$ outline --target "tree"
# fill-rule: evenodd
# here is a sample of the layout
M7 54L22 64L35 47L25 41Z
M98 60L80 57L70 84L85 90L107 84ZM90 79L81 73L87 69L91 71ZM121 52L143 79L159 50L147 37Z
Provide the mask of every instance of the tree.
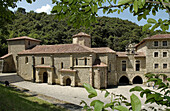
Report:
M117 12L119 15L119 13L125 11L123 10L129 9L130 14L131 13L133 13L134 16L138 16L138 18L139 22L142 18L147 19L147 14L148 16L151 12L153 14L151 15L156 15L156 11L157 12L160 10L165 10L167 14L169 14L170 17L170 5L169 0L117 0L119 1L115 0L60 0L62 1L57 0L53 0L53 3L57 5L53 7L52 13L56 14L56 18L57 18L60 20L66 17L70 20L68 21L69 25L70 23L74 25L72 26L78 27L83 26L90 27L92 23L97 22L96 16L97 17L98 16L97 12L100 10L103 10L103 13L107 13L108 14ZM153 31L158 27L159 27L164 31L169 30L170 20L164 20L160 19L157 21L152 18L150 18L147 20L148 24L144 25L143 30L144 31L148 29L148 28L152 26L151 31ZM153 27L152 25L153 23Z

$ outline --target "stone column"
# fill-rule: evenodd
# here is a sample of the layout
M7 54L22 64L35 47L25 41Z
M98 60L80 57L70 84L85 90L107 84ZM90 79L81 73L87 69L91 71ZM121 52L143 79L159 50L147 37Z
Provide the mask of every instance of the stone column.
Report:
M108 78L108 72L106 67L104 71L105 75L105 88L107 88L108 81L107 76Z
M53 68L47 70L48 74L48 84L52 85L53 83Z
M53 55L49 55L51 56L51 66L54 67L54 56Z
M74 56L70 55L70 69L73 69L73 57Z
M89 82L91 86L94 86L93 81L93 70L92 65L93 65L92 61L93 63L93 59L92 55L88 55L90 56L89 59L90 57L89 62L90 70L89 68L90 74L89 75L90 81Z
M39 70L36 70L36 81L37 83L41 82L39 75Z
M90 75L89 79L90 77L90 81L89 81L91 86L93 87L93 70L91 66L89 70L90 72L89 77Z
M71 82L71 85L73 87L75 86L75 76L72 76L72 82ZM73 72L74 73L74 72ZM75 74L74 74L75 75Z

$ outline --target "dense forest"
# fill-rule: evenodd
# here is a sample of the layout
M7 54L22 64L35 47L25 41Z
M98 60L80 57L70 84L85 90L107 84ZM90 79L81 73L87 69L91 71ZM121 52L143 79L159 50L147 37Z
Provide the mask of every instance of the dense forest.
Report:
M160 33L168 33L166 32L156 31L152 33L151 34L149 30L145 32L142 32L142 26L138 26L138 25L127 20L122 20L118 18L100 17L96 18L98 19L98 23L93 24L91 28L85 28L81 27L77 29L67 24L67 19L65 19L60 21L56 20L54 15L49 15L45 13L36 13L33 11L27 12L26 13L24 8L19 8L15 13L15 18L12 23L8 24L5 29L7 29L5 33L0 30L0 56L4 55L7 51L7 43L6 39L23 36L27 36L38 39L42 41L42 44L57 44L72 43L72 36L80 32L84 32L91 35L92 37L92 47L105 47L107 46L116 51L124 51L125 47L128 43L137 43L147 36L149 36Z

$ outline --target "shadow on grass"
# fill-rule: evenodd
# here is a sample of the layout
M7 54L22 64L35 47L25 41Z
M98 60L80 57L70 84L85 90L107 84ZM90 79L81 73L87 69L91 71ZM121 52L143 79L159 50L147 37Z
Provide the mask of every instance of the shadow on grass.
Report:
M52 105L58 106L62 106L67 109L70 109L74 111L75 110L80 110L84 107L70 103L56 103Z
M15 74L13 75L6 75L8 74L2 76L1 74L0 79L0 81L3 82L8 81L10 83L14 83L24 81L24 79L23 79L19 76Z
M0 99L1 97L0 106L0 111L63 111L67 110L59 106L56 106L52 104L37 98L33 97L33 95L29 95L22 93L22 91L17 91L10 87L6 87L0 84ZM24 91L26 90L22 90Z

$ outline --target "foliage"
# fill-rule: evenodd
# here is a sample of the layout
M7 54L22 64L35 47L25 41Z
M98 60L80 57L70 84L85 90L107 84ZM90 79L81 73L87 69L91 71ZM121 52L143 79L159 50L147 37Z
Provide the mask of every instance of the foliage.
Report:
M130 89L130 92L135 91L141 92L140 93L140 95L143 99L144 95L146 95L146 99L145 104L150 103L155 103L159 105L166 106L166 110L169 111L170 103L170 88L169 81L170 83L170 78L166 78L168 77L164 74L156 74L148 73L144 75L148 78L148 81L146 82L154 82L155 88L157 85L157 90L143 89L143 88L139 86L135 86L134 88ZM84 109L88 111L90 111L94 109L94 111L105 111L109 109L107 108L111 108L113 110L125 111L129 111L131 108L132 110L133 111L140 111L141 109L141 101L140 100L136 95L132 94L130 97L131 101L130 103L126 101L127 99L122 95L116 95L107 91L108 90L103 90L101 91L105 91L105 98L111 95L111 102L106 104L103 102L99 100L93 100L90 104L90 106L89 107L85 101L82 101L81 104L85 103L84 104ZM90 95L93 95L93 97L96 97L97 95L96 91L92 86L88 84L84 84L84 86L89 94L88 98L89 96L90 100L92 98ZM155 111L156 110L154 107L150 106L148 107ZM161 80L162 76L164 79L164 81ZM128 110L127 108L129 105L130 107ZM143 110L148 110L146 109L142 109ZM124 106L122 105L126 105L126 107ZM114 95L114 99L113 97Z
M16 91L12 88L8 87L6 87L0 84L0 99L1 97L0 104L0 111L65 111L66 109L58 107L59 106L54 106L54 105L43 100L37 98L30 95L24 94L26 93L21 93L20 91Z
M107 47L107 46L114 50L119 51L124 51L127 44L131 42L133 43L137 43L147 36L147 34L151 35L150 31L148 29L146 32L142 32L142 27L135 24L127 20L122 20L118 18L100 17L97 18L98 22L99 23L93 24L91 29L89 28L86 29L82 27L78 28L80 29L76 29L71 25L69 25L65 22L69 19L64 19L60 21L59 21L55 19L55 15L49 15L45 13L36 13L32 11L31 11L27 13L24 8L19 8L15 13L15 18L12 23L6 25L6 27L8 34L0 34L0 49L0 56L4 55L7 51L7 43L6 39L23 36L27 36L38 39L42 41L41 43L44 44L61 44L72 43L72 36L82 31L92 36L92 47ZM162 33L166 32L156 31L152 34Z
M133 14L135 17L136 15L139 22L143 17L143 19L147 19L147 15L151 14L155 16L156 14L159 10L164 10L168 15L170 12L170 5L169 0L59 0L53 0L53 3L57 5L53 7L52 13L55 13L57 19L58 18L60 20L64 18L68 18L68 22L70 25L70 23L74 25L72 26L78 27L82 26L91 27L91 24L95 22L96 23L98 22L96 17L98 16L97 12L100 10L103 10L103 13L107 13L108 14L117 12L119 14L125 10L129 9L129 12ZM159 27L164 31L169 29L170 21L170 20L167 19L163 20L161 18L157 21L151 18L150 17L147 21L148 23L143 27L143 31L144 31L153 25L152 29L151 27L151 31L153 31L158 27Z
M156 85L154 86L157 86L157 90L144 89L139 86L137 86L131 89L130 92L134 91L138 91L140 92L140 96L143 97L145 95L146 95L146 99L145 104L150 103L155 103L159 105L166 106L168 111L169 109L170 111L170 109L167 108L170 107L170 88L169 81L170 83L170 78L166 78L168 77L164 74L153 74L149 73L144 76L147 77L148 79L147 83L148 82L152 82ZM159 77L162 77L166 80L162 81L162 79Z
M127 98L120 94L121 95L116 95L112 93L111 94L106 90L102 90L100 91L105 91L105 98L109 96L111 96L111 101L110 103L106 103L106 104L103 102L99 100L93 100L90 104L90 105L89 107L85 101L83 101L79 104L84 104L84 107L83 108L88 111L94 110L95 111L107 111L108 109L109 108L113 110L124 111L128 111L132 108L133 111L140 111L141 109L141 102L138 97L134 94L133 93L130 97L131 101L131 103L126 102ZM95 89L89 84L85 83L84 86L88 93L89 93L88 98L90 98L90 99L97 96L97 93ZM132 106L129 109L124 106L123 107L124 103L127 106ZM92 95L94 96L91 96Z

